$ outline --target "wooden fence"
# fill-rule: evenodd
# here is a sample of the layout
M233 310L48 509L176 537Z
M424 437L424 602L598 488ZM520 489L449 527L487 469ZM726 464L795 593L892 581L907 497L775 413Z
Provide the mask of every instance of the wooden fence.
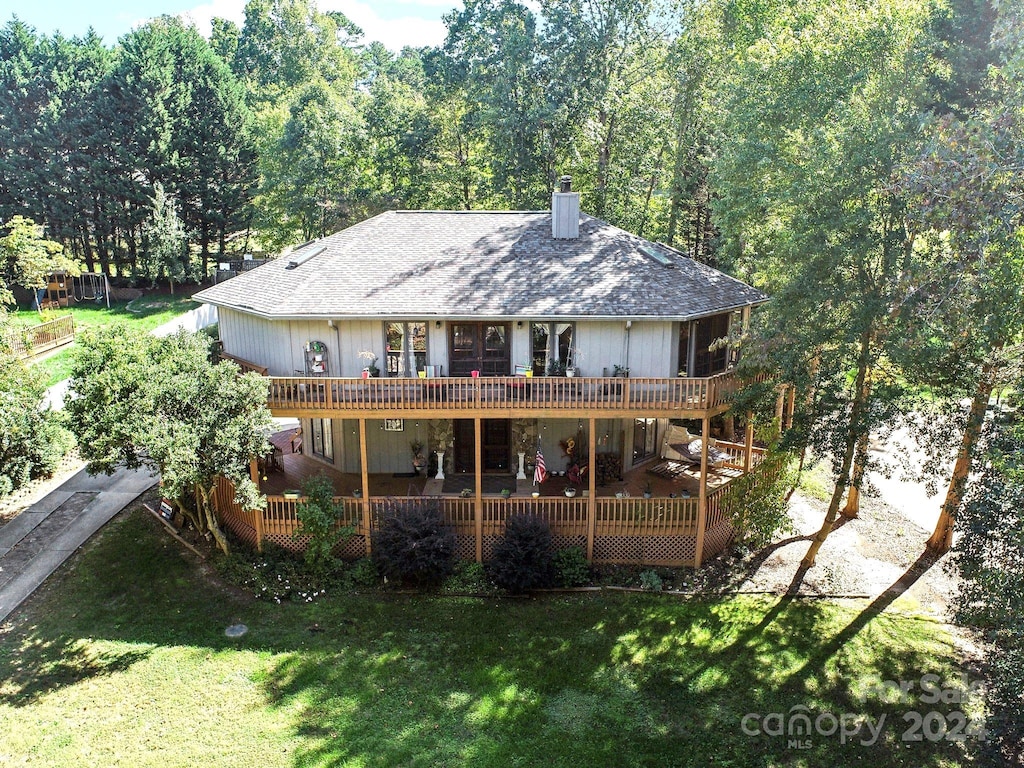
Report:
M501 536L508 516L525 513L536 514L549 522L557 549L579 546L593 563L668 566L694 566L698 549L699 524L699 503L697 498L540 497L483 497L478 510L476 498L442 497L376 497L364 500L347 497L334 497L344 509L338 525L351 526L355 532L345 543L340 556L353 558L368 554L370 534L390 504L437 506L456 535L458 556L464 560L489 559L494 541ZM242 539L260 549L266 540L295 551L302 551L307 541L295 535L297 499L268 495L265 510L244 510L234 502L234 489L230 482L221 478L215 498L222 521ZM729 544L733 531L730 523L745 495L776 476L780 465L772 462L756 466L750 473L708 493L703 539L701 543L702 561L721 553Z
M74 341L75 332L73 316L67 315L28 328L9 331L5 338L7 344L18 358L27 358Z
M703 411L723 405L736 386L734 372L703 378L514 377L368 378L268 377L268 406L276 412L315 411L319 412L412 411L443 409L450 411L568 410L621 411Z

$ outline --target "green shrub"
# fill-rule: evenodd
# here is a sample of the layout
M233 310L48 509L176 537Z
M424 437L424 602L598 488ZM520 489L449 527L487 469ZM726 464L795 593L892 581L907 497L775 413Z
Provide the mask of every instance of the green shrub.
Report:
M454 532L445 524L442 513L436 504L424 503L401 503L393 502L388 504L372 537L373 559L382 575L390 579L417 585L440 584L453 570L456 541Z
M341 525L344 510L344 506L335 502L333 484L327 476L321 473L306 480L302 486L304 499L296 505L296 514L299 524L293 535L296 539L307 535L309 539L305 552L305 563L310 572L321 577L338 566L332 553L336 545L354 533L354 527Z
M62 415L39 407L45 393L36 375L12 356L0 351L0 499L34 480L52 474L73 444L73 438L64 426Z
M760 465L752 472L730 483L722 502L723 508L730 511L730 521L736 532L736 543L756 550L768 545L781 532L792 530L792 522L786 500L787 491L794 481L793 456L773 446L764 456Z
M554 570L552 554L552 537L548 523L540 517L533 515L513 515L507 519L503 536L495 543L492 557L487 567L488 574L497 586L515 595L533 589L549 587L554 583Z
M462 561L456 564L454 571L443 584L443 591L459 593L485 594L495 591L494 585L488 578L484 566L480 563L473 561Z
M659 574L653 570L646 570L640 573L640 584L642 589L654 592L660 592L663 588L663 581Z
M236 548L231 554L218 557L214 564L222 578L259 599L279 603L286 600L298 602L309 602L324 593L328 582L325 578L318 578L306 570L301 559L292 552L268 542L263 553L259 553Z
M372 587L379 586L381 581L380 574L373 560L367 556L356 561L349 566L345 574L346 585L350 587Z
M591 579L590 567L586 559L584 551L578 547L573 547L556 552L554 558L554 563L557 574L557 581L560 586L568 588L583 586L589 584Z

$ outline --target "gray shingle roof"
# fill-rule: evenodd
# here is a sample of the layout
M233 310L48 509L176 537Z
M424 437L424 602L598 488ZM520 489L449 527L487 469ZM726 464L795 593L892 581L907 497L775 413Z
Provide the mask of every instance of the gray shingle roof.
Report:
M486 212L388 211L310 244L286 256L195 294L196 300L274 318L387 317L403 318L544 317L587 318L615 317L687 319L766 300L765 294L720 272L583 213L578 240L552 239L550 212ZM641 247L657 250L672 262L672 269L639 251ZM290 261L315 253L301 265L289 269Z

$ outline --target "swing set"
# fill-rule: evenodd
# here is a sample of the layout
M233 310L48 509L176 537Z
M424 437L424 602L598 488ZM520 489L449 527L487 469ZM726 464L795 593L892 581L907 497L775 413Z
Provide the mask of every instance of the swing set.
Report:
M101 272L95 273L83 273L72 281L75 302L92 301L99 303L105 299L107 308L110 309L110 287L106 275Z

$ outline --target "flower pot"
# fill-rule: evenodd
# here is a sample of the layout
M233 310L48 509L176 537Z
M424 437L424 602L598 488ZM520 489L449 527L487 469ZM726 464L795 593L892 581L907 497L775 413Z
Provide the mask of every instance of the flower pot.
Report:
M540 496L540 492L536 490L532 491L531 495L533 498L537 498Z
M570 487L566 487L564 490L565 496L571 498L576 496L577 492L575 488Z

